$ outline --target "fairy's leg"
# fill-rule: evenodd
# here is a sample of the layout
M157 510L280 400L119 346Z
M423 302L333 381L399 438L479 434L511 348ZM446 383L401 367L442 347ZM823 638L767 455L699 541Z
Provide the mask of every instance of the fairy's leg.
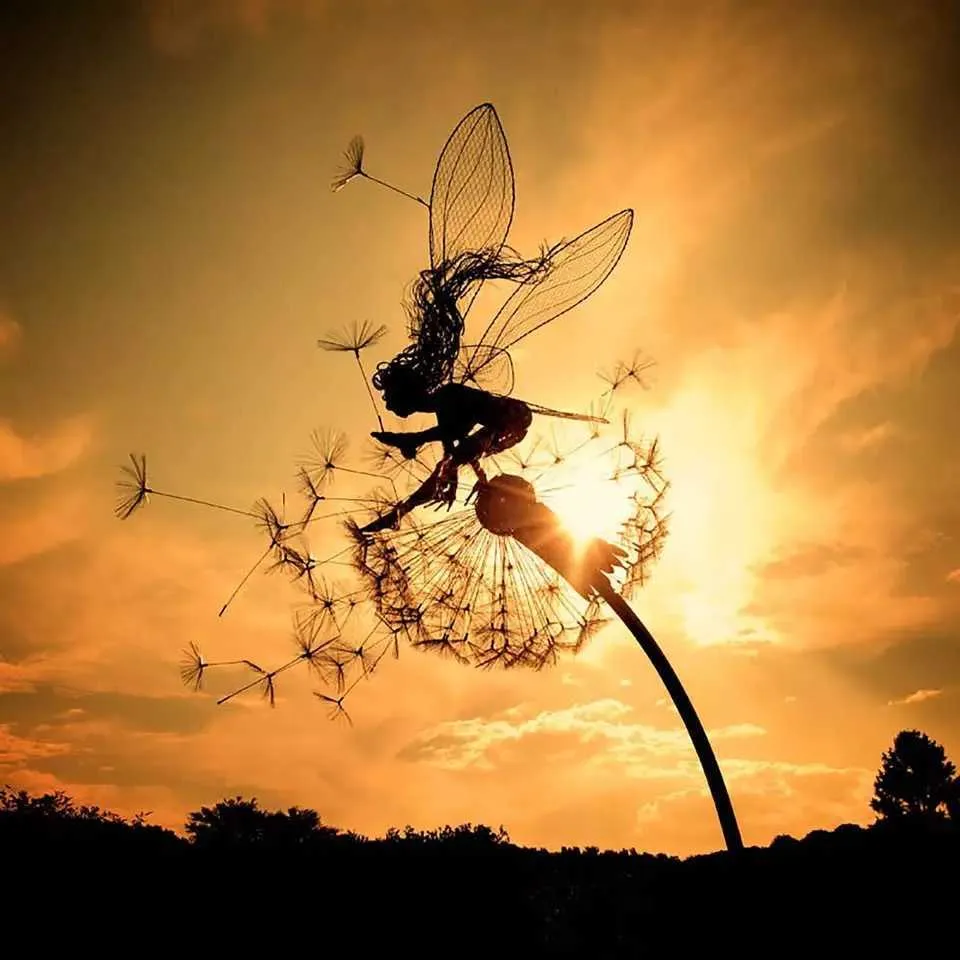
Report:
M449 472L452 467L456 476L456 466L450 458L442 458L429 477L409 496L395 505L389 512L361 528L361 533L372 533L387 529L396 529L404 516L416 507L435 500L449 483Z
M456 462L462 465L472 464L476 473L481 458L492 456L509 449L522 441L526 435L532 422L532 413L525 404L518 402L507 407L501 421L483 427L459 442L454 455Z

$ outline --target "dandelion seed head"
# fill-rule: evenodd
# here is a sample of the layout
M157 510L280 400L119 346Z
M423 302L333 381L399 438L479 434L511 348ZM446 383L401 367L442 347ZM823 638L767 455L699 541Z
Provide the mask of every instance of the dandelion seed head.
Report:
M310 484L308 488L311 496L315 493L319 499L320 492L330 480L338 466L342 466L348 447L347 435L339 431L317 429L311 435L311 450L300 467Z
M335 697L319 692L315 692L315 696L322 701L331 705L331 709L329 715L331 719L338 720L344 720L352 727L352 721L343 704L345 698L345 694L339 697Z
M139 455L129 454L131 465L121 467L121 479L117 482L118 496L114 511L116 516L122 520L128 519L136 510L147 503L150 491L147 480L146 454Z
M265 498L261 498L255 504L252 511L257 519L257 525L269 536L272 547L276 547L282 557L285 538L289 536L290 525L283 520L279 512Z
M331 352L350 352L356 355L379 342L388 333L388 328L384 325L375 326L369 321L365 320L354 324L324 338L318 339L317 344L321 349Z
M605 622L594 583L601 574L619 591L632 590L646 581L666 533L659 513L666 485L655 471L657 444L632 437L630 417L622 417L604 433L572 423L564 432L553 429L508 452L503 465L515 469L488 482L474 504L441 515L423 508L405 516L398 529L365 534L354 525L354 564L381 619L394 634L417 648L434 651L483 668L542 668L563 655L577 653ZM571 493L575 503L615 500L620 509L618 522L601 536L576 537L553 520L562 534L549 549L526 541L509 518L494 524L489 513L488 491L502 481L515 490L529 490L521 515L534 503L547 510L560 510ZM583 469L596 470L598 462L604 466L585 495L582 489Z
M356 177L363 174L362 167L365 147L363 139L359 134L351 140L344 153L344 162L333 179L331 185L333 192L337 192Z
M180 675L183 683L194 690L194 692L199 692L202 688L205 670L208 665L204 659L198 646L195 642L191 641L188 648L184 652L180 665Z

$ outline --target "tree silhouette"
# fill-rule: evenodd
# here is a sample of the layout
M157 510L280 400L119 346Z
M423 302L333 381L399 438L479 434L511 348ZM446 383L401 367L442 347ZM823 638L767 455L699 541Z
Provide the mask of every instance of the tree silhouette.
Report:
M874 783L874 797L869 804L881 820L892 821L917 820L939 820L944 818L948 809L952 812L957 808L957 792L956 767L946 756L943 746L918 730L902 730L895 738L892 749L883 753L881 766Z
M190 813L184 830L197 847L220 850L253 848L290 850L336 837L341 832L336 828L323 825L315 810L292 807L286 812L261 810L255 798L248 800L238 796Z
M960 777L956 777L953 781L949 790L946 800L946 806L947 814L952 823L960 827Z

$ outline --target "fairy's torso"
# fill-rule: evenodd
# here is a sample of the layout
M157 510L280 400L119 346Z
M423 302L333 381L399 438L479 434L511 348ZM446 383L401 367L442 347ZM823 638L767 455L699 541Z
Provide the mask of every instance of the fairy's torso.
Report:
M523 401L494 394L455 382L449 382L438 388L432 395L438 426L452 435L463 436L478 425L493 427L500 425L514 417L520 411L527 409Z

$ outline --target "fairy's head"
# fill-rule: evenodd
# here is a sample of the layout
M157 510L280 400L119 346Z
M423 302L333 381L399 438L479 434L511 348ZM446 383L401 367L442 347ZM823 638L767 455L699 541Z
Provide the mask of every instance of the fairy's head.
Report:
M373 386L382 393L386 408L395 415L405 418L416 412L424 410L430 392L422 374L411 365L393 361L379 364L372 378Z

